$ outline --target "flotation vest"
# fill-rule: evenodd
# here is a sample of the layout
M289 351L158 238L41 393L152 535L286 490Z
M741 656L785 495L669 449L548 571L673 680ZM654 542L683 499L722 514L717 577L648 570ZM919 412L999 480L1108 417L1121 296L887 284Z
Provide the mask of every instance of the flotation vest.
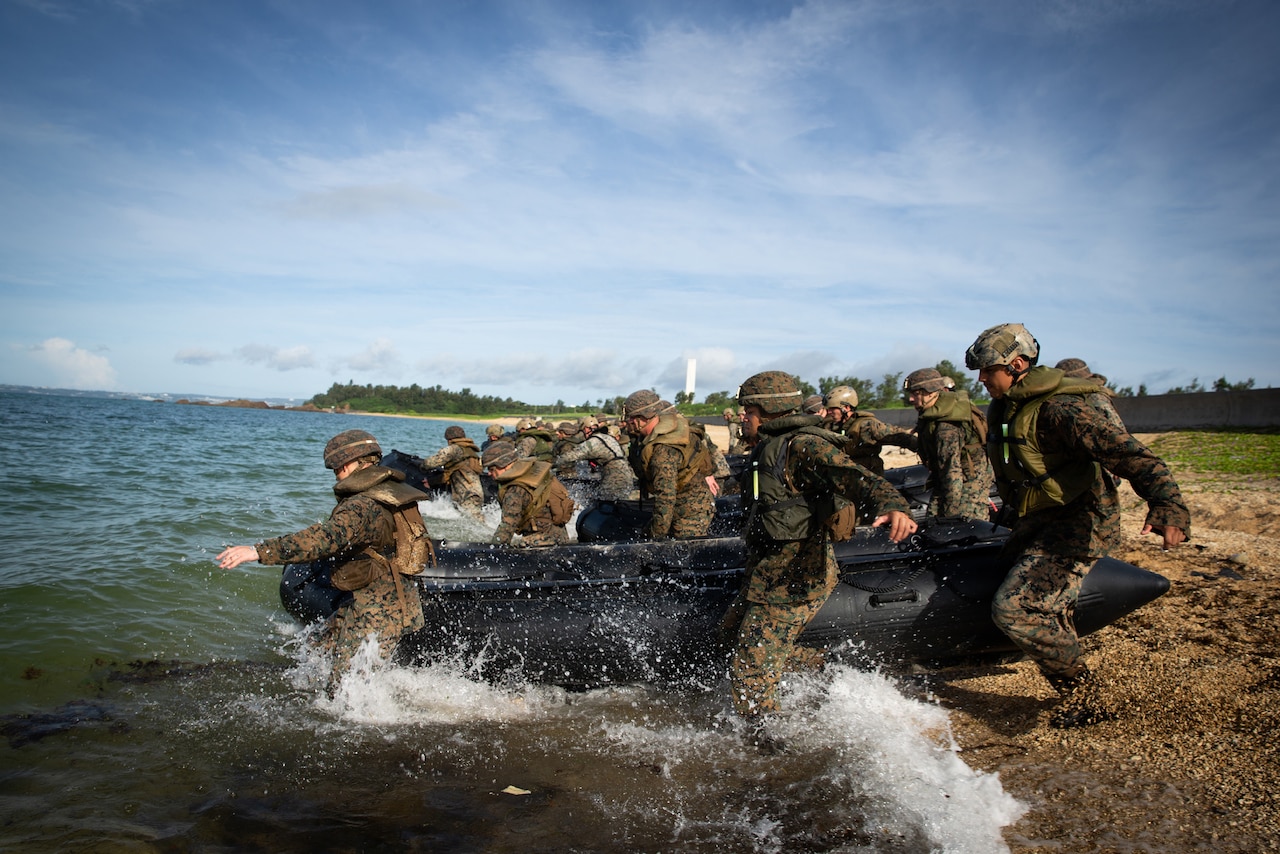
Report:
M464 468L478 475L483 472L479 451L473 440L467 437L449 439L449 444L462 448L466 453L444 467L443 478L446 484L450 483L453 473Z
M1004 503L1015 508L1020 516L1036 511L1070 503L1092 487L1099 475L1100 467L1097 462L1064 454L1042 452L1038 445L1037 428L1040 408L1050 397L1060 394L1090 395L1098 392L1097 385L1088 380L1066 377L1063 371L1040 365L1030 371L1006 393L1005 398L993 401L989 410L988 456L994 471L999 492Z
M982 468L980 460L985 458L984 444L987 437L986 419L980 410L971 403L966 392L960 391L955 392L942 390L934 404L919 415L917 430L921 440L918 446L918 452L927 466L931 463L930 456L935 446L935 439L939 422L953 423L962 429L964 438L961 455L961 466L963 477L967 480L974 479Z
M333 487L340 503L360 494L374 500L384 512L378 539L360 551L339 562L331 574L331 584L340 590L357 590L388 572L392 575L399 594L403 598L399 576L420 574L428 563L434 564L434 549L417 502L427 499L427 495L403 482L404 474L381 466L371 466L353 473Z
M840 448L846 441L844 435L821 428L822 419L815 415L791 415L767 422L759 428L760 440L751 452L741 478L743 504L747 517L743 535L755 541L764 538L775 541L806 540L815 533L817 525L825 523L838 509L835 495L829 492L816 496L809 496L797 490L787 470L791 442L797 435L808 434L817 436Z
M536 460L521 460L514 464L512 476L503 478L499 483L498 491L500 503L511 485L518 485L530 491L531 497L515 527L518 534L535 531L534 521L544 506L549 506L552 525L566 525L572 515L574 504L566 489L553 474L551 464Z
M649 465L654 449L659 445L669 445L678 449L681 455L681 462L677 477L677 491L682 491L697 478L704 478L714 470L704 443L705 431L694 429L686 418L678 413L667 413L660 416L652 431L639 445L640 471L646 490L652 491L652 484L648 482Z
M554 447L555 437L549 431L535 428L518 433L517 443L532 437L535 441L532 453L529 455L534 459L549 463L554 460Z

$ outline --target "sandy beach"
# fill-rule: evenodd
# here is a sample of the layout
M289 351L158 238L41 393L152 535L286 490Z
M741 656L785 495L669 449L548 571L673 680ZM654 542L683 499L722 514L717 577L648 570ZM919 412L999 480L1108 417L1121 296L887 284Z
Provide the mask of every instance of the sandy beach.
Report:
M950 709L954 736L968 765L999 774L1004 787L1030 807L1024 817L1005 832L1012 852L1251 852L1280 850L1280 567L1280 478L1213 478L1175 471L1193 515L1193 541L1165 553L1153 536L1139 538L1146 506L1125 484L1124 546L1115 556L1170 578L1171 592L1124 619L1084 639L1088 660L1101 678L1118 719L1080 730L1060 731L1046 726L1051 693L1030 662L977 662L914 675L922 690Z

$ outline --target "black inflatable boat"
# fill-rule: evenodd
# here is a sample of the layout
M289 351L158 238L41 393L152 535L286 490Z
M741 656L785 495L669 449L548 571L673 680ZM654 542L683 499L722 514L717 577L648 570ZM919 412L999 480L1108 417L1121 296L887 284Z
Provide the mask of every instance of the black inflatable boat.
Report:
M483 544L439 543L438 564L413 577L421 588L427 628L401 646L417 660L455 659L479 665L485 676L509 675L576 688L622 682L715 678L725 662L717 625L742 581L746 547L738 536L715 536L685 541L589 541L547 548L514 548ZM831 650L831 657L876 662L926 661L1014 650L991 620L989 603L1005 572L996 558L1009 531L986 522L941 520L923 528L905 543L893 544L883 529L859 528L852 540L836 545L842 582L802 637L802 643ZM1097 630L1165 593L1167 579L1116 559L1101 559L1085 579L1074 620L1081 635ZM300 621L327 617L349 596L331 587L325 562L286 566L280 588L283 606ZM588 509L578 521L579 536L588 541L605 531L632 530L644 506L622 502Z

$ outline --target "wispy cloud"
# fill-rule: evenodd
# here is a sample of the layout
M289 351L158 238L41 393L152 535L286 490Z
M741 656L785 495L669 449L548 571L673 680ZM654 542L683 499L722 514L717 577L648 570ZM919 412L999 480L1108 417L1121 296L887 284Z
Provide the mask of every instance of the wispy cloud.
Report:
M192 365L207 365L216 363L231 358L228 354L197 347L182 349L174 355L174 359L177 363Z

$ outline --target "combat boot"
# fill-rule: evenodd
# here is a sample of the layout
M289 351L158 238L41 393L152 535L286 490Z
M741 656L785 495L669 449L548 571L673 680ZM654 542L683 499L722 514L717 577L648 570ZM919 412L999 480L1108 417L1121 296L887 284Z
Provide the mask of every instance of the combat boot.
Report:
M1058 729L1077 728L1115 719L1115 714L1107 708L1101 697L1097 679L1087 667L1082 666L1074 676L1045 674L1050 684L1060 696L1060 702L1051 713L1049 721L1051 727Z

